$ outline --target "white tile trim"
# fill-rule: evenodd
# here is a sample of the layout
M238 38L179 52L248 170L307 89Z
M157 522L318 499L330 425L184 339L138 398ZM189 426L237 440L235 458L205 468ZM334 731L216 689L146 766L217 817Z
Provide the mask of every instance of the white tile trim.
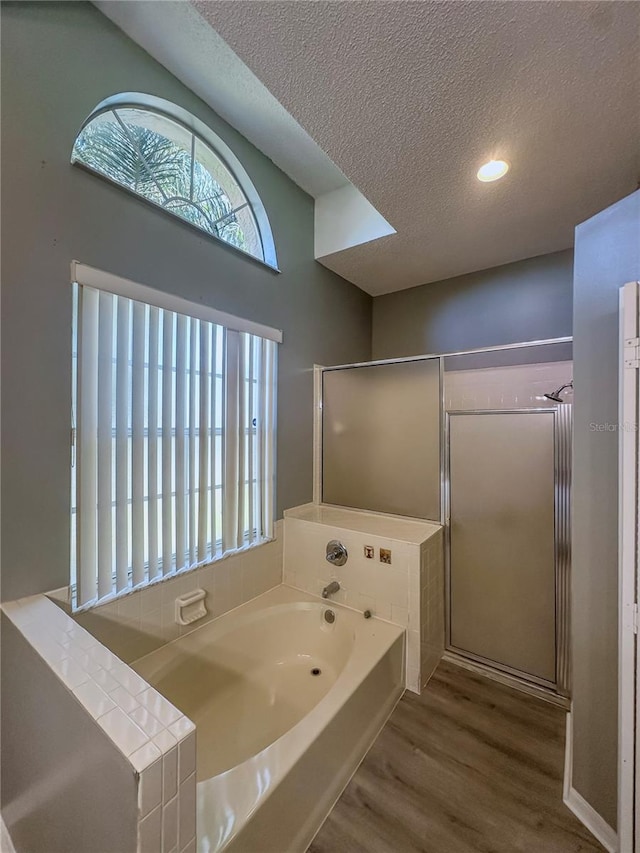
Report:
M34 650L47 664L100 729L130 764L139 789L144 788L146 773L157 774L154 764L167 756L168 784L175 760L175 791L169 783L166 800L160 804L161 810L184 791L190 804L195 802L195 776L193 772L180 782L178 778L178 755L182 747L183 760L193 757L194 724L106 646L80 624L83 616L73 618L58 605L69 606L68 587L55 592L55 601L48 595L37 595L0 605L1 609ZM274 540L229 555L212 564L167 578L165 583L150 586L93 610L92 615L103 613L108 625L131 624L142 633L160 631L165 603L171 612L172 636L158 636L158 647L177 636L197 629L203 623L199 622L180 631L173 621L173 603L176 596L188 590L192 583L207 588L212 609L209 618L213 619L282 582L284 523L279 519L274 526ZM125 647L118 652L128 661L138 657ZM102 720L110 714L118 718L114 727ZM195 842L191 837L184 846L189 851ZM130 607L133 597L140 598L137 607ZM246 589L243 579L247 574L251 582ZM138 823L148 816L138 813ZM179 853L163 849L160 853ZM151 716L140 714L144 708ZM173 801L170 810L177 806Z
M78 702L112 744L128 761L136 781L138 814L138 846L146 839L148 829L158 830L154 823L162 820L162 810L167 804L162 801L162 756L177 747L195 768L195 725L136 673L47 597L41 594L0 605L0 609L68 690L74 701ZM196 776L194 771L178 786L178 797L185 796L182 813L195 827ZM153 726L149 725L151 717L147 707L153 708L161 719L152 718ZM2 853L6 850L4 836L0 836ZM139 701L143 694L145 702L144 707Z
M618 838L616 833L612 828L573 787L572 780L573 739L572 714L568 712L566 723L565 763L564 772L563 802L609 853L618 853Z

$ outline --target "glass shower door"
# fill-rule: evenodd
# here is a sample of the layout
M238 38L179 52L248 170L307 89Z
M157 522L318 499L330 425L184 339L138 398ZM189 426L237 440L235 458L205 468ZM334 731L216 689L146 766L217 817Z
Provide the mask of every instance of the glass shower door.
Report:
M556 666L556 505L557 483L556 410L540 410L451 412L448 416L449 510L449 645L455 651L553 688L559 682Z

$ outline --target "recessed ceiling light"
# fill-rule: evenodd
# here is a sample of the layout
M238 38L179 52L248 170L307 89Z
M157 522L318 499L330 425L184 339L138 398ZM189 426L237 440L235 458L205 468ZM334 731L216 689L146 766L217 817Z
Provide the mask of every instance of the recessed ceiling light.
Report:
M477 178L482 182L490 182L495 181L503 177L508 171L510 167L508 162L501 160L491 160L480 167L477 173Z

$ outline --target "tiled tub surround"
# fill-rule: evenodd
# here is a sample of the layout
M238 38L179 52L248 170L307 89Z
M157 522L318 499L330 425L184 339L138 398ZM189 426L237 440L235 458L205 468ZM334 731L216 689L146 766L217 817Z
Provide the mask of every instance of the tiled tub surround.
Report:
M284 530L284 583L318 596L333 578L340 583L340 591L330 599L360 611L370 610L374 615L407 628L406 688L418 693L429 679L444 651L444 574L442 529L434 523L320 505L309 504L285 511ZM345 566L337 567L326 561L326 544L335 538L346 546L349 556ZM380 562L380 549L391 551L391 564ZM374 548L374 559L365 558L365 545Z
M137 838L132 840L130 851L136 850L140 853L190 853L195 850L196 756L196 737L193 723L129 667L44 595L38 595L1 605L2 611L95 724L95 738L107 738L110 747L126 760L131 774L132 790L137 798ZM47 718L46 711L37 721L46 730ZM100 848L100 838L93 839L96 850Z
M197 769L198 847L199 853L277 851L303 853L404 691L403 666L404 630L396 626L282 585L133 663L134 669L192 718L197 725ZM334 613L333 623L323 618L328 607Z
M76 621L109 648L123 661L130 662L191 631L250 600L282 582L282 520L274 525L274 540L259 544L240 552L231 553L212 563L197 569L185 571L75 616ZM175 598L199 588L205 590L207 614L203 619L186 626L177 625L175 618Z
M554 362L467 370L445 371L444 380L446 410L453 410L523 408L535 408L553 406L554 402L544 399L544 393L552 392L572 380L573 363L569 361ZM573 401L572 389L566 389L562 396L563 400L569 403Z

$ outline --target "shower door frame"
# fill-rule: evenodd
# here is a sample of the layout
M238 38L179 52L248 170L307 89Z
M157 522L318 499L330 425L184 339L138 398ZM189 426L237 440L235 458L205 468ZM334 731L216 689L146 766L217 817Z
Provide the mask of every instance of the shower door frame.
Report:
M571 439L572 405L563 403L555 407L531 407L500 409L474 409L444 411L444 467L443 488L445 563L445 650L452 654L532 685L550 690L562 697L570 697L570 583L571 561ZM450 416L473 415L512 414L532 415L536 413L552 414L554 419L554 521L555 605L555 681L551 682L525 672L454 646L451 641L451 523L450 442Z

